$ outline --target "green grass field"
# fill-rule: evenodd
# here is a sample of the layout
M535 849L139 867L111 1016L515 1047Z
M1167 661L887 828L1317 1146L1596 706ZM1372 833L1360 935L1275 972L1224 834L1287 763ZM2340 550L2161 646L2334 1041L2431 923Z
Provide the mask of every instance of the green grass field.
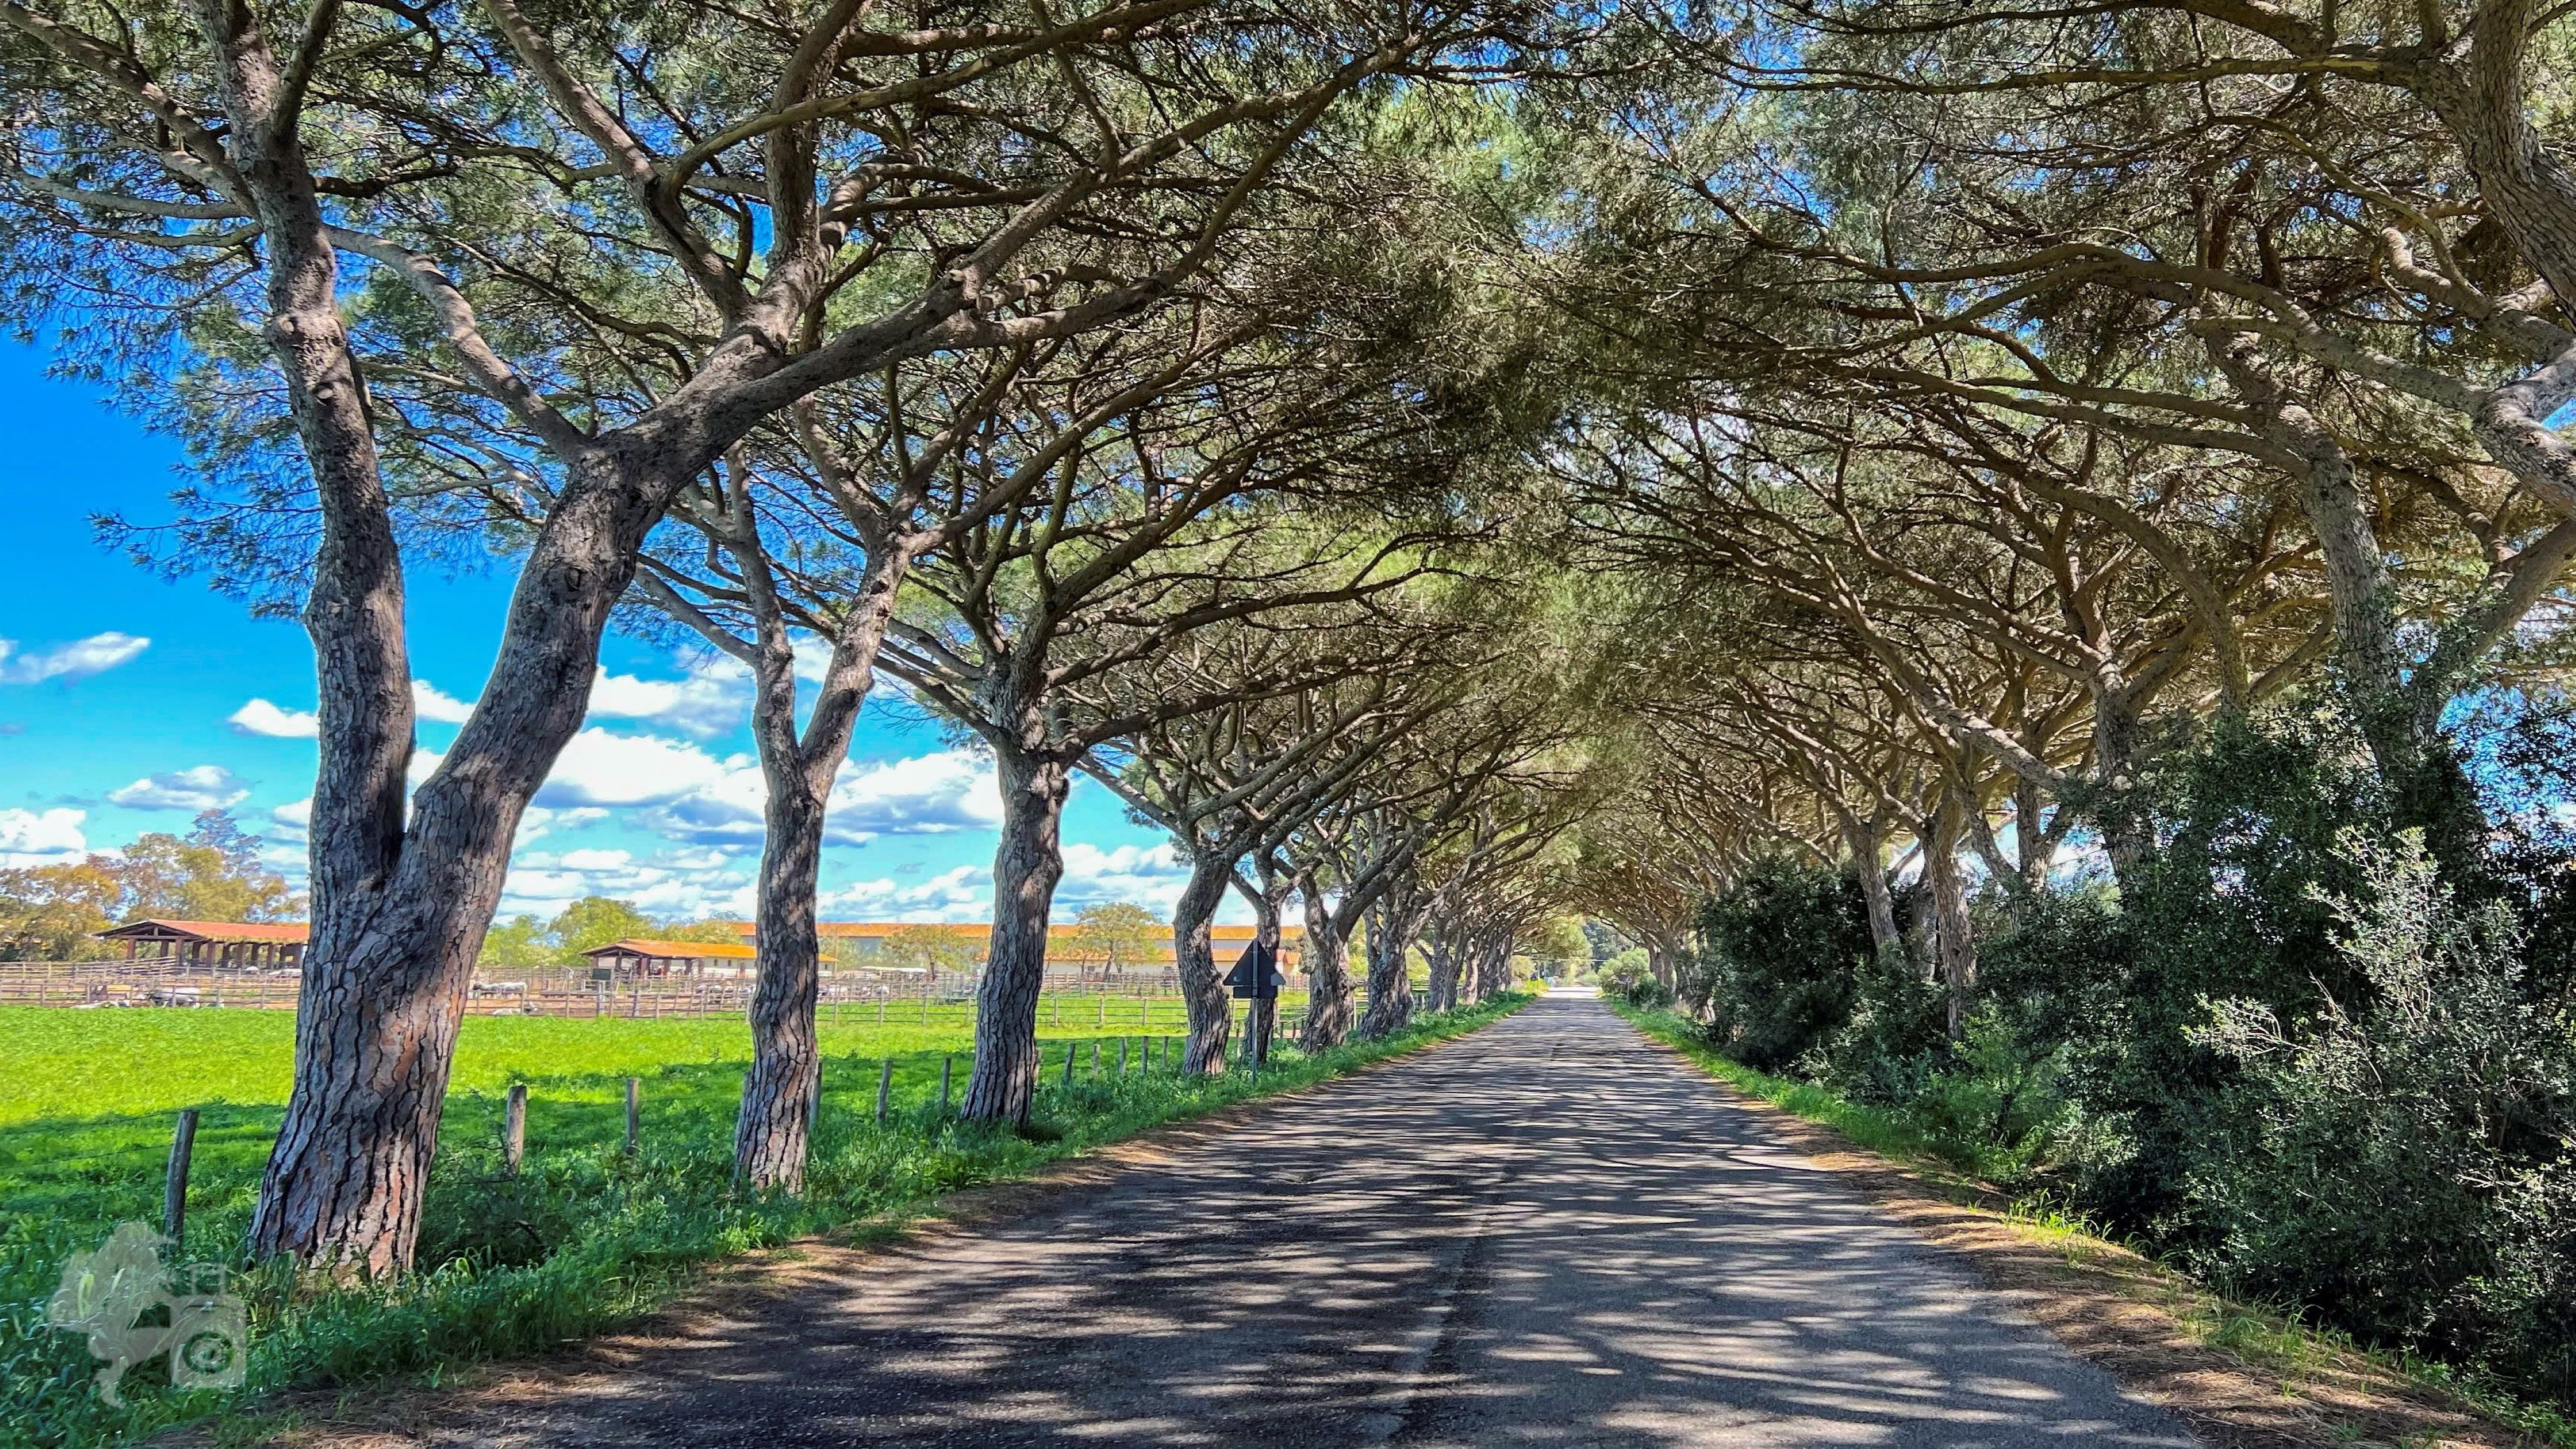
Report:
M1132 1021L1105 1034L1069 997L1062 1028L1041 1011L1047 1082L1027 1133L962 1129L938 1111L941 1060L953 1059L961 1092L971 1043L964 1024L821 1024L826 1081L806 1195L798 1199L749 1199L730 1186L730 1136L750 1039L742 1021L469 1017L461 1032L414 1282L367 1292L297 1297L274 1275L242 1280L253 1313L252 1390L343 1381L537 1349L633 1318L685 1283L692 1264L803 1234L898 1218L950 1190L1025 1172L1045 1162L1252 1094L1247 1078L1182 1079L1164 1068L1175 1033L1158 1019L1150 1074ZM102 1445L222 1408L215 1395L172 1393L155 1367L128 1375L130 1410L108 1410L88 1392L91 1363L79 1338L43 1326L44 1303L68 1254L96 1246L121 1219L158 1223L169 1134L179 1107L201 1109L187 1226L188 1257L236 1264L261 1168L290 1084L293 1017L280 1011L0 1009L0 1396L0 1444ZM1284 1050L1258 1089L1285 1089L1492 1018L1499 1006L1430 1021L1397 1039L1308 1059ZM528 1084L527 1167L517 1178L502 1173L499 1126L504 1092ZM641 1152L623 1155L623 1080L642 1079ZM892 1121L872 1120L882 1061L896 1061ZM1120 1039L1129 1042L1129 1074L1116 1073Z

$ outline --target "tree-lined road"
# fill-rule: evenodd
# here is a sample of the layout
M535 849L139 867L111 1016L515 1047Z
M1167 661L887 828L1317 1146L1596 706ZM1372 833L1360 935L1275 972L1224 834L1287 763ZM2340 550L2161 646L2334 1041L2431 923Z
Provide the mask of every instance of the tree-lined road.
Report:
M641 1355L629 1371L579 1375L540 1394L499 1394L423 1433L435 1443L795 1445L1843 1445L2192 1444L2178 1420L2138 1402L1975 1286L1968 1274L1769 1136L1761 1122L1591 1000L1555 999L1419 1057L1323 1086L1100 1183L1045 1197L1035 1212L829 1265L788 1296Z

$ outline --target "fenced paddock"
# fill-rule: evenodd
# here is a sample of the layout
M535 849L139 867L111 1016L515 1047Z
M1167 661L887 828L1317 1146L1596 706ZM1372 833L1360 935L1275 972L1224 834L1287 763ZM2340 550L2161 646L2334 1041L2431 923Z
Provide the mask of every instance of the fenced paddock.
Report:
M294 1010L299 981L293 969L222 969L164 960L0 963L0 1004L78 1008L212 1008ZM753 981L749 975L599 977L588 969L479 971L468 996L469 1014L639 1019L741 1016L748 1010ZM981 972L900 973L849 970L825 972L818 1015L831 1024L972 1027ZM1070 970L1048 973L1038 1015L1043 1026L1144 1033L1185 1029L1187 1016L1175 972L1113 974ZM1280 999L1282 1026L1302 1016L1303 993L1289 992Z

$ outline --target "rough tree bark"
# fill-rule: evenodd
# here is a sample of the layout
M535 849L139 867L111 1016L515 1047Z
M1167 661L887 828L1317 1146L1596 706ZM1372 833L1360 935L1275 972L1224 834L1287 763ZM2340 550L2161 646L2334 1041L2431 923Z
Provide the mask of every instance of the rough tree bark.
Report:
M1963 831L1961 806L1946 798L1936 811L1924 834L1925 877L1934 905L1937 968L1947 991L1947 1029L1954 1040L1963 1036L1978 971L1965 877L1958 858Z
M737 553L756 614L754 733L768 794L756 911L759 974L750 1011L754 1062L745 1082L735 1144L737 1177L753 1190L801 1191L820 1073L816 1018L821 967L815 903L829 799L874 679L874 667L911 555L905 548L877 548L837 639L808 723L800 734L796 724L797 682L794 649L757 541Z
M1426 952L1430 964L1428 995L1429 1009L1435 1013L1453 1010L1458 1004L1462 961L1454 938L1454 928L1445 918L1436 921L1426 935Z
M1679 983L1673 948L1669 938L1658 932L1648 932L1643 937L1643 944L1647 954L1650 975L1668 991L1676 990Z
M1480 952L1473 979L1475 984L1473 1002L1481 1003L1509 988L1511 935L1507 932L1502 932Z
M268 259L269 336L324 520L304 619L316 652L321 748L311 823L312 929L299 1000L294 1091L266 1167L249 1237L255 1257L288 1256L344 1275L389 1276L408 1269L470 975L498 896L520 813L584 715L602 627L633 572L636 548L671 486L663 469L688 440L630 434L590 446L571 461L559 507L539 533L514 595L486 696L405 817L406 771L413 743L402 573L360 372L337 310L337 265L297 131L301 102L247 6L204 0L199 17L213 48L237 166L258 211Z
M1897 925L1883 859L1883 839L1877 823L1848 813L1843 822L1863 897L1873 945L1882 957L1894 951L1900 958L1904 950L1903 936Z
M1409 976L1411 949L1419 930L1420 914L1415 887L1408 881L1394 884L1377 902L1368 936L1367 1007L1358 1028L1360 1037L1370 1040L1381 1039L1402 1029L1411 1019L1413 1002Z
M1352 1026L1352 986L1348 970L1348 940L1313 870L1298 871L1295 882L1302 900L1306 926L1303 954L1310 986L1308 1011L1300 1041L1301 1048L1311 1054L1343 1044Z
M1182 1071L1196 1075L1223 1072L1232 1026L1231 1000L1221 965L1214 958L1212 934L1213 918L1233 875L1234 862L1203 854L1192 860L1190 875L1174 907L1173 923L1177 972L1189 1017L1189 1033L1182 1060Z
M1034 1026L1043 979L1052 896L1063 871L1060 836L1061 816L1070 783L1069 765L1053 755L1005 747L995 751L1003 798L1003 821L995 865L995 915L980 996L974 1059L960 1113L963 1121L1025 1123L1040 1073Z

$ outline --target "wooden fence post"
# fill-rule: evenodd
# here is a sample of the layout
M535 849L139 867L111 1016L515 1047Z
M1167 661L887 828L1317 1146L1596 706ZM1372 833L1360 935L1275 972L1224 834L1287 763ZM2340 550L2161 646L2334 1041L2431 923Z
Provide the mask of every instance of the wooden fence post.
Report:
M630 1076L625 1079L625 1132L624 1153L631 1157L637 1153L640 1140L640 1078Z
M875 1117L876 1122L881 1125L886 1122L889 1113L891 1085L895 1066L894 1060L889 1056L883 1063L877 1095Z
M505 1172L514 1177L520 1172L524 1156L527 1089L524 1083L511 1085L506 1096L503 1130L503 1144Z
M189 1179L194 1140L199 1122L199 1109L191 1108L179 1111L168 1161L165 1188L164 1231L174 1244L183 1245L187 1187Z
M1068 1040L1062 1079L1063 1084L1070 1085L1074 1079L1077 1044Z
M951 1099L951 1089L953 1065L953 1056L944 1055L942 1063L940 1103L940 1110L943 1116L949 1111Z
M1089 1075L1095 1079L1100 1075L1101 1061L1101 1045L1099 1039L1095 1038L1090 1042L1090 1062Z

